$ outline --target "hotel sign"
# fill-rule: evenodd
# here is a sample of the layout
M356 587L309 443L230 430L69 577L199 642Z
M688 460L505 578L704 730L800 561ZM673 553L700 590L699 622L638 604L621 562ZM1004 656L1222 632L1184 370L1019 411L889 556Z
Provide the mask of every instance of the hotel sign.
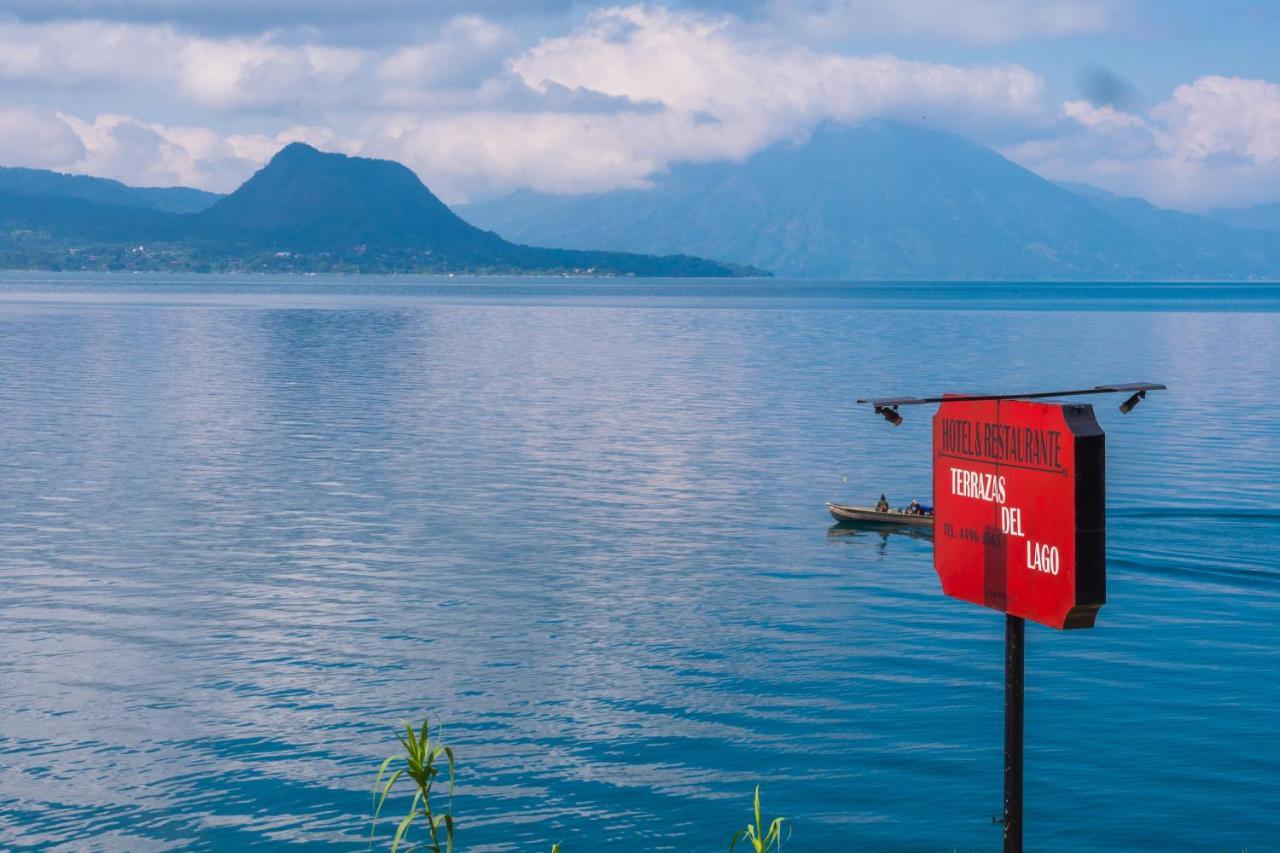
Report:
M1020 400L944 401L933 419L933 461L935 520L934 564L945 594L1056 628L1092 628L1098 610L1105 602L1105 438L1089 405L1029 402Z

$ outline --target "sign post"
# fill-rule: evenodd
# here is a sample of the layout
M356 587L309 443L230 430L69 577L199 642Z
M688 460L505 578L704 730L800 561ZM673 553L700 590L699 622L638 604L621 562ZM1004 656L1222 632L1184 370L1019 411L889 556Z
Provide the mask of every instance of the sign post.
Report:
M1008 853L1019 853L1022 849L1023 739L1024 638L1025 619L1006 614L1005 730L1004 753L1004 797L1003 824L1004 850Z
M1105 532L1105 437L1089 404L1032 402L1044 398L1115 392L1133 392L1119 410L1128 414L1150 390L1164 389L1163 384L1139 383L1070 391L1009 395L948 395L932 398L890 398L866 401L891 424L900 424L899 405L939 403L933 422L934 567L946 595L1002 612L1006 622L1003 834L1005 853L1021 853L1023 834L1023 716L1025 620L1057 629L1090 629L1106 599Z

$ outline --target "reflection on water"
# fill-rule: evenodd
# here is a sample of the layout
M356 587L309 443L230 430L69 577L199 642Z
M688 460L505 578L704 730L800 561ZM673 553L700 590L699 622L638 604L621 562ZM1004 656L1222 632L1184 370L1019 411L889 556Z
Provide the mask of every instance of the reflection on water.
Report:
M878 537L883 545L887 545L890 537L901 536L916 539L924 539L932 541L934 531L930 528L923 528L900 525L893 525L870 523L861 523L850 521L844 521L831 525L827 531L828 538Z
M1280 289L1205 285L1118 288L988 285L932 290L927 286L355 280L6 277L0 281L0 566L5 593L0 599L0 838L6 846L131 849L308 845L346 849L362 842L372 774L399 717L436 714L460 754L460 838L463 850L598 849L721 849L760 781L770 808L794 817L797 850L991 848L998 844L1003 621L939 595L927 537L829 528L825 500L865 502L881 492L929 494L929 422L922 414L894 430L852 402L859 394L1074 385L1149 378L1172 386L1126 417L1099 403L1109 455L1109 601L1093 631L1064 634L1028 628L1027 840L1035 849L1265 849L1276 840L1280 769L1273 715L1280 696L1279 435L1268 396L1280 373Z

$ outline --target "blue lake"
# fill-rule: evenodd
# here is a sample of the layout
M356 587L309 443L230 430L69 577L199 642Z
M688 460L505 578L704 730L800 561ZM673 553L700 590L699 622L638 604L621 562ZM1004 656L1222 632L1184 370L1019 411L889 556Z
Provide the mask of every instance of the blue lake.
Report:
M458 849L480 851L721 850L746 819L757 782L768 811L793 818L795 851L996 849L1000 842L1003 618L940 595L928 539L832 534L824 502L929 496L929 411L910 411L896 430L852 402L858 395L1053 388L1150 379L1170 384L1125 417L1110 397L1095 401L1109 448L1109 600L1092 631L1027 630L1026 843L1034 850L1265 850L1280 847L1280 422L1280 285L894 285L752 282L102 276L0 275L0 847L122 850L364 847L373 775L402 717L439 719L458 755Z

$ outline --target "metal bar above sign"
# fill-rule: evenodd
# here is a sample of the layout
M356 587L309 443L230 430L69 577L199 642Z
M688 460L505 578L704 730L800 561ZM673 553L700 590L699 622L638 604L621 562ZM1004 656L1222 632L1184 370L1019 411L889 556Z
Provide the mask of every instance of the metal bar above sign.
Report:
M1087 389L1078 389L1008 394L993 394L973 395L955 394L923 398L913 397L900 397L857 399L857 404L867 404L877 407L896 407L902 405L917 405L945 402L983 401L1013 399L1038 399L1110 393L1143 392L1157 390L1167 390L1167 385L1156 383L1127 383L1121 384L1102 385Z

